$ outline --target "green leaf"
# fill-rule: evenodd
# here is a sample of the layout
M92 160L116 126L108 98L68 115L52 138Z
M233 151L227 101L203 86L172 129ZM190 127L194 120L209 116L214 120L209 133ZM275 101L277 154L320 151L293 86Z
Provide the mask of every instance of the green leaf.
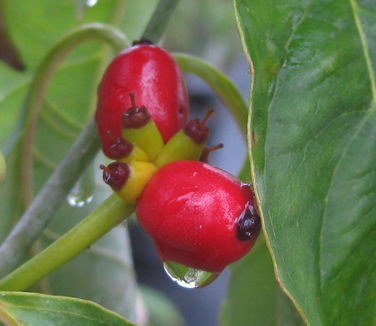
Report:
M274 326L276 315L276 299L277 287L275 283L273 268L271 259L263 239L259 239L254 249L245 257L231 266L231 276L229 281L227 297L222 307L221 316L222 325L227 326L235 325L240 326Z
M296 308L291 301L282 290L278 288L277 293L277 299L276 321L275 326L304 326L305 324Z
M293 299L309 325L365 325L374 325L376 321L376 258L376 180L374 176L376 161L376 2L367 0L307 1L235 0L236 13L244 47L252 63L253 72L251 114L251 149L253 177L263 217L264 227L276 266L280 283Z
M120 314L135 322L137 284L133 265L128 232L124 226L120 226L113 229L82 253L59 268L39 283L39 291L47 291L53 294L67 296L72 296L94 301ZM95 192L93 202L82 207L72 207L64 205L42 236L41 241L42 247L47 247L71 226L75 225L81 218L87 215L104 200L104 196L108 194L108 190L103 186L98 186Z
M286 295L282 293L275 281L272 261L264 240L262 237L249 254L242 259L231 266L231 276L229 281L227 297L222 306L221 315L221 325L228 326L234 325L239 326L300 326L304 324L300 318L296 309L292 307Z
M147 312L148 319L147 326L178 326L183 324L183 318L174 303L165 295L161 292L145 286L140 287L142 298L146 308Z
M92 302L78 299L30 293L12 292L0 292L0 324L7 326L38 326L47 325L52 326L56 325L89 326L102 326L106 325L111 326L132 326L132 324L118 315Z

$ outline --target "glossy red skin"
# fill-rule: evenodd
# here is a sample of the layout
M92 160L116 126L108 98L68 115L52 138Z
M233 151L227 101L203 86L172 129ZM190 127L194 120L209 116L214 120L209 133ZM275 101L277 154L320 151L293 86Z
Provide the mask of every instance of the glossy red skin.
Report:
M102 147L106 155L108 155L108 148L115 137L120 137L122 128L121 114L131 106L129 93L134 92L137 106L146 106L152 118L156 123L165 142L186 124L189 110L188 99L184 81L179 68L172 57L163 49L154 45L136 45L120 53L109 65L98 88L98 101L96 115L97 128L102 142Z
M248 203L253 204L253 195L249 188L243 188L241 182L226 172L202 162L190 161L177 161L169 164L161 168L152 178L145 188L136 208L136 213L141 224L153 239L163 261L174 261L190 267L211 272L219 273L230 263L237 260L246 254L253 247L254 241L239 241L236 236L236 222Z

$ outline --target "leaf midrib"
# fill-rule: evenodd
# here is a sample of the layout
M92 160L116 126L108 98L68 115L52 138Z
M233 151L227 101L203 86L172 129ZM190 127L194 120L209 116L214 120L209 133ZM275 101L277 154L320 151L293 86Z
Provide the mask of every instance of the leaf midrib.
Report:
M358 4L356 0L349 0L350 5L352 10L354 19L359 35L362 45L363 52L366 63L369 76L371 84L371 89L373 102L376 103L376 77L374 73L375 70L374 70L372 62L370 57L369 50L362 24L359 17L358 12L359 12L359 8Z

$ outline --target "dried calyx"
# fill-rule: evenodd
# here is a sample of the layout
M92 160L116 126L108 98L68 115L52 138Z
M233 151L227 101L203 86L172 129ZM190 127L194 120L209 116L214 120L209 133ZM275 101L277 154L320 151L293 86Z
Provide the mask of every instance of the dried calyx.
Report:
M207 125L206 127L206 123L212 114L213 114L214 110L209 110L205 116L202 120L198 119L193 119L187 123L187 124L184 128L184 130L185 134L191 138L195 143L200 144L201 144L205 143L209 135L209 129Z
M131 102L131 107L124 112L122 116L122 123L124 128L130 128L135 129L140 128L146 125L150 120L150 116L146 107L145 106L137 107L135 101L135 94L133 92L129 93L129 94Z
M136 40L132 42L132 46L141 45L154 45L154 43L152 41L145 37L143 35L140 40Z
M118 138L113 138L113 140L109 146L108 149L108 156L112 159L120 159L127 156L131 153L133 149L133 145L127 140L121 137L116 137ZM108 131L108 135L112 132Z
M116 190L120 190L127 181L130 175L130 170L129 165L123 162L113 162L108 165L109 166L101 165L100 166L100 167L103 171L103 179L105 183L109 185L114 189Z

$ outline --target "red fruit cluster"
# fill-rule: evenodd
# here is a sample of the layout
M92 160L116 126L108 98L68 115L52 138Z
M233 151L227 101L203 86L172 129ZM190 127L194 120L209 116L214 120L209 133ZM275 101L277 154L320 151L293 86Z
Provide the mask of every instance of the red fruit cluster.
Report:
M205 123L210 113L202 121L194 119L187 123L188 111L188 101L182 74L171 56L164 50L154 45L146 44L139 44L121 53L108 67L100 84L98 92L98 106L96 117L103 150L109 157L118 161L102 167L104 171L104 180L123 198L136 198L136 213L142 225L154 241L162 260L180 263L190 267L210 272L219 273L229 264L245 255L252 247L259 233L261 227L253 193L250 187L224 171L196 160L207 160L210 150L204 147L209 131ZM139 141L137 132L122 132L122 128L143 128L150 119L155 122L163 139L164 144L156 153L143 140ZM139 175L143 169L148 171L137 196L127 186L127 182L136 187L137 182L127 181L132 174ZM139 162L140 157L148 156L147 162ZM127 155L134 155L135 159L127 159Z

